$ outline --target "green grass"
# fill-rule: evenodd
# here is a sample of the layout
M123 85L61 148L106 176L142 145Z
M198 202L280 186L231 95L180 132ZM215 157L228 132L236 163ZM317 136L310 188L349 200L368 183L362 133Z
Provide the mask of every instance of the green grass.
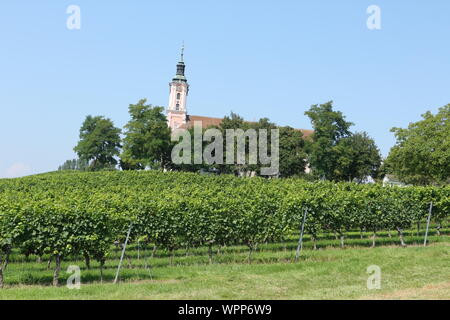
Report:
M46 262L24 262L21 256L13 256L13 261L5 272L6 288L0 291L0 299L328 299L427 298L450 299L450 236L431 237L432 244L427 247L413 245L403 248L396 245L387 245L390 241L397 243L395 239L383 238L385 246L371 248L359 243L368 239L348 239L348 248L337 248L339 242L325 236L319 242L320 250L310 250L308 242L299 262L294 264L295 242L262 245L253 255L251 264L246 263L247 251L245 247L229 247L214 255L213 264L209 264L205 248L190 250L187 256L185 250L178 250L172 267L167 252L157 252L156 257L149 261L151 268L145 269L142 249L138 260L136 247L130 247L129 255L132 261L131 269L125 261L121 274L121 283L116 285L112 284L116 269L118 253L113 252L106 266L104 283L99 283L99 272L97 263L93 261L91 270L86 270L83 261L64 261L61 276L61 287L55 288L48 285L51 281L52 270L46 270ZM68 276L65 271L70 264L78 264L82 269L82 286L80 290L69 290L64 285ZM366 268L374 264L380 266L382 273L381 290L368 290L366 286L367 277ZM412 235L406 239L411 245L416 239Z

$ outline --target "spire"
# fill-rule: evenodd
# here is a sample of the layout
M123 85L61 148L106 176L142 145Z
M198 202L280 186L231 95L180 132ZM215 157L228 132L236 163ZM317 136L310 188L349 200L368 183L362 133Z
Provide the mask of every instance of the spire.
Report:
M181 81L185 82L187 81L185 75L184 53L185 46L184 45L184 40L182 46L181 51L181 55L180 60L177 65L177 69L176 76L172 79L175 81Z
M181 51L181 60L179 61L184 62L183 60L184 56L184 49L185 49L184 45L184 41L183 40Z

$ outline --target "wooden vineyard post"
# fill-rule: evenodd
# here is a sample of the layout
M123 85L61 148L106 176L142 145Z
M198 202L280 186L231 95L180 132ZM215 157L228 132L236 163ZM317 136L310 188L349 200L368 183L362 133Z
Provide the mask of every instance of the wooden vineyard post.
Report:
M302 222L300 236L296 253L295 262L297 262L299 258L300 252L302 249L302 244L304 231L304 227L306 219L307 212L307 208L305 208L304 211L303 221Z
M117 283L119 275L120 270L124 256L126 248L129 238L132 228L132 224L131 222L126 238L121 255L121 256L118 267L115 277L114 283Z
M425 236L424 243L424 247L425 245L426 247L428 234L430 221L431 220L432 208L433 205L431 201L430 205L428 218L427 221L427 223Z

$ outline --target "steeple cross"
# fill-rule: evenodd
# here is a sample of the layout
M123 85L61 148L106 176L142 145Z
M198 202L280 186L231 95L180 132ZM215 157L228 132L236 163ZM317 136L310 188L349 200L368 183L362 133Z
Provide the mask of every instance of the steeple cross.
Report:
M181 62L185 62L183 60L184 56L184 52L185 46L184 47L184 42L183 40L181 51Z

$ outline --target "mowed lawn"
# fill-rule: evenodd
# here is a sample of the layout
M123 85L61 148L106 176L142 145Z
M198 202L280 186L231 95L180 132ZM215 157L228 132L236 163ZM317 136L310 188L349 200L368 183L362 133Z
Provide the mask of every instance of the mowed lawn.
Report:
M244 263L246 254L242 253L242 261L232 260L221 262L218 258L214 264L200 263L177 263L173 266L167 265L155 266L149 270L139 267L127 268L126 263L122 275L123 280L118 284L111 284L116 269L112 265L105 270L105 280L103 284L97 282L98 271L95 267L90 270L82 270L82 280L81 289L68 289L65 285L67 262L63 265L61 286L57 288L43 285L31 285L7 284L5 289L0 290L0 299L269 299L450 299L450 237L445 236L445 241L430 244L428 247L413 245L404 248L397 246L332 248L325 248L315 251L308 249L303 251L300 261L296 263L292 262L294 250L280 251L264 251L255 253L251 264ZM381 267L381 290L367 290L368 268L371 264ZM23 264L17 263L7 270L5 277L11 277L24 268L42 268L41 264ZM51 269L45 274L46 281L51 279ZM28 276L33 277L32 271Z

